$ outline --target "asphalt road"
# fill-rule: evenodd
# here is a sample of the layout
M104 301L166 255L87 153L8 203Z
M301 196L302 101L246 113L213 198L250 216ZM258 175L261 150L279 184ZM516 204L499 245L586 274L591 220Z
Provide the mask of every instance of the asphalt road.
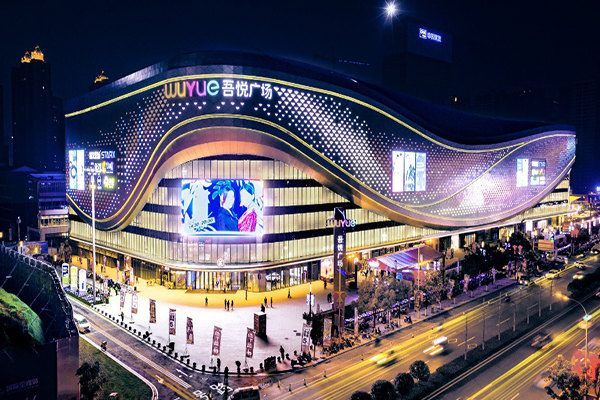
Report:
M497 359L487 367L470 376L455 385L437 398L450 400L461 399L500 399L513 400L521 398L532 399L547 399L548 397L540 381L541 374L556 361L559 354L570 361L576 350L585 347L585 331L581 325L583 310L570 301L573 310L544 329L544 333L550 333L553 342L541 349L532 348L532 339L524 341L502 357ZM588 340L600 336L600 325L595 323L600 315L600 300L593 295L583 303L588 313L592 314L592 324L588 328ZM587 261L588 265L599 266L599 260L595 257Z
M279 387L273 385L263 390L267 398L276 398L285 399L299 397L315 399L346 399L356 390L369 391L374 381L380 379L392 380L399 373L408 371L410 364L417 360L423 360L429 365L431 372L464 353L465 346L472 349L481 343L485 332L485 340L498 334L498 326L501 331L513 328L513 321L519 322L527 319L527 312L531 316L553 303L553 312L546 311L548 318L559 313L565 306L552 299L550 293L565 292L572 275L577 271L572 267L561 273L561 278L554 280L543 279L530 287L513 286L508 292L511 299L508 303L502 299L506 292L497 293L481 300L477 300L478 304L470 303L396 333L381 340L379 347L372 344L354 349L317 366L281 378ZM432 341L441 336L447 336L448 344L443 351L435 355L425 354L426 349L431 353ZM441 324L442 330L436 329Z
M77 301L71 300L75 313L83 315L89 322L91 326L91 331L85 334L86 338L99 345L105 340L107 344L107 352L126 364L155 385L160 399L208 399L208 392L212 391L213 399L222 399L225 391L222 375L203 374L190 369L157 351L116 325ZM250 385L249 378L238 378L234 375L229 377L229 393L237 387Z

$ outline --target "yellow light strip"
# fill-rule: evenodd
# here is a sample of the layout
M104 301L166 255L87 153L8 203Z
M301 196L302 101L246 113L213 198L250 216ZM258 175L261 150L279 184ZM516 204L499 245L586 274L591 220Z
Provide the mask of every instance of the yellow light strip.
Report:
M264 124L280 130L297 140L334 166L344 174L350 176L347 172L334 162L308 144L290 131L270 121L255 117L232 114L209 114L191 118L180 122L171 128L154 147L154 149L141 175L145 174L155 154L160 146L172 132L181 127L192 122L208 119L226 118L248 120ZM401 208L423 216L454 221L462 221L469 220L466 218L441 217L413 209L418 206L404 205L390 199L371 188L358 179L351 177L360 185L374 194L383 198L395 205ZM231 129L231 127L211 127L190 131L183 134L167 145L156 160L150 175L151 177L156 167L156 163L173 143L183 137L196 132L209 129ZM282 139L268 133L247 128L238 128L245 129L256 132L262 133L282 142L291 147L299 153L310 159L322 168L328 170L306 154ZM123 211L141 182L141 177L137 182L130 195L120 208L114 215ZM521 145L519 148L525 145L547 137L562 136L572 136L567 134L554 134L541 138L537 138ZM554 183L558 181L574 161L575 157L573 158L566 168L561 172L549 187L552 187ZM525 203L523 203L511 209L491 216L496 217L502 215L522 207ZM67 196L79 211L88 218L92 218L80 208L67 193ZM113 218L109 217L104 219L97 219L98 222L106 222ZM146 190L145 186L133 203L138 201L140 196ZM382 207L394 213L399 212L383 205ZM125 215L116 223L113 226L120 224L125 219ZM332 173L339 181L345 181L337 175ZM144 186L149 185L150 179L149 177ZM473 183L472 182L462 189L463 190ZM486 171L476 179L479 179Z
M170 83L185 80L201 79L222 78L227 78L246 79L259 81L288 86L300 89L307 90L340 98L365 107L385 116L422 137L442 147L460 152L477 153L482 153L501 150L519 145L517 144L509 145L491 150L487 149L470 149L460 148L448 145L430 137L390 114L370 104L346 95L331 91L286 81L263 77L249 75L227 74L202 74L198 75L191 75L169 78L106 101L84 109L64 115L66 119L75 116L92 111L130 97L161 86Z

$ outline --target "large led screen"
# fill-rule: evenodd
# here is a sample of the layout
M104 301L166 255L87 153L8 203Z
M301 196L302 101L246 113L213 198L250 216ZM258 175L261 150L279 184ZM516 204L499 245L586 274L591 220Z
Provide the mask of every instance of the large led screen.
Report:
M88 161L90 168L94 171L94 175L96 182L96 189L104 191L114 191L116 188L116 151L111 149L107 150L101 149L103 150L94 150L88 151Z
M528 187L529 169L529 159L525 158L518 158L517 163L516 186L519 187Z
M546 160L542 159L531 159L531 171L530 184L533 186L544 186L546 182L545 183L546 167Z
M403 192L426 191L426 153L418 152L392 151L392 192Z
M180 232L184 235L262 235L264 231L263 214L264 205L263 198L263 182L256 180L182 180L181 200L182 205L181 212L181 225Z
M69 160L69 167L68 171L69 177L69 189L74 190L84 190L85 186L84 171L85 158L84 157L84 150L68 150Z

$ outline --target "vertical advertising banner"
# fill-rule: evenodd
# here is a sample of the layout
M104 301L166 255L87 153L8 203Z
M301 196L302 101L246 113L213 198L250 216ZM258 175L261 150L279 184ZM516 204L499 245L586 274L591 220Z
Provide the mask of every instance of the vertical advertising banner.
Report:
M65 286L69 285L69 264L67 263L63 263L62 266L62 282L63 286Z
M108 296L109 293L108 288L108 281L106 280L104 280L103 287L103 291L104 295Z
M84 150L68 150L69 160L69 169L68 173L69 177L69 189L74 190L85 190L84 175Z
M121 288L120 291L120 308L124 308L125 303L125 299L126 293L124 288Z
M452 298L453 291L455 283L456 282L452 279L450 279L448 283L447 294L448 300L451 300Z
M310 350L310 337L311 327L307 324L303 324L302 333L301 349L301 353L308 353Z
M529 158L518 158L517 160L516 187L527 187L529 178Z
M137 314L138 310L138 296L136 291L133 291L132 298L132 306L131 304L132 309L131 310L132 314Z
M174 309L170 309L169 312L169 335L176 335L176 310Z
M344 224L339 223L338 221L346 221L346 210L341 207L336 207L334 210L334 217L335 223L333 231L334 245L333 243L334 259L334 292L345 292L345 279L344 262L346 258L346 233ZM343 306L343 301L342 296L333 294L336 299L336 310Z
M426 191L426 153L420 153L415 153L415 191Z
M404 191L404 151L392 151L392 192L396 193Z
M192 319L189 317L187 317L186 330L186 343L189 344L193 345L194 343L193 323Z
M470 276L469 274L465 274L464 277L464 292L468 292L469 289L468 288L469 286Z
M70 288L72 292L75 292L77 289L78 272L78 268L75 266L71 266L70 281Z
M254 345L255 339L255 332L252 328L247 328L246 352L246 358L252 358L253 356Z
M330 319L325 317L324 321L323 336L323 347L329 347L331 344L331 331L332 323Z
M415 191L416 166L415 156L415 152L404 152L404 159L404 191L409 192Z
M151 299L149 304L150 308L150 312L149 323L154 324L156 323L156 304L155 300Z
M420 310L421 306L422 298L422 291L418 290L415 290L414 293L414 309L416 310Z
M212 355L215 356L219 356L220 354L220 349L222 332L222 328L215 326L214 327L213 335L212 348Z
M86 287L87 280L86 276L86 272L84 269L80 269L78 273L79 274L78 285L78 289L80 294L85 294L87 286Z

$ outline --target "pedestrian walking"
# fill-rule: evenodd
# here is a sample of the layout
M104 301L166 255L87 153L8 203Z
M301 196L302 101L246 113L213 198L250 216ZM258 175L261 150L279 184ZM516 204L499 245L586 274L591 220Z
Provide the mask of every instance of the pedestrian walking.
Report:
M267 298L265 295L264 300L264 304L265 308L266 308L268 304L267 303Z
M265 313L263 312L265 312L265 307L262 303L261 306L261 312Z
M231 310L233 310L234 302L235 301L231 300Z
M284 360L285 351L283 347L282 346L281 344L279 351L281 355L281 359Z
M273 297L271 297L270 300L271 304L271 308L273 308Z
M289 287L288 290L288 299L291 299L291 293Z
M120 315L121 319L121 322L125 321L124 320L124 313L122 310Z
M230 300L227 300L227 309L229 312L230 306Z
M454 250L455 249L451 248L451 259L455 258L454 257Z
M208 297L206 297L205 300L205 307L209 306L208 305Z
M224 303L224 308L226 311L227 307L227 301L225 298Z

